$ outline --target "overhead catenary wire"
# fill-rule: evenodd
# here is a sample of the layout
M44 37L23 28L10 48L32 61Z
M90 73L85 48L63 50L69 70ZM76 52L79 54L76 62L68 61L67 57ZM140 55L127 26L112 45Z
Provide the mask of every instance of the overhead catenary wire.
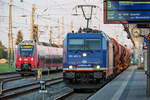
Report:
M25 9L23 10L32 11L30 9L26 9L22 7L16 5L12 5L20 9ZM50 20L50 19L45 17L39 16L45 19ZM63 7L64 11L66 9L62 6L59 8L62 9ZM55 21L56 22L58 21L54 19L53 18L53 23ZM71 26L69 24L65 24L65 26ZM55 1L54 1L57 5L61 5L59 4ZM64 23L60 22L61 25ZM54 14L52 15L56 15L58 14ZM37 13L36 12L36 14L37 14ZM63 15L63 14L62 13L62 15ZM69 14L68 13L68 15L69 15Z

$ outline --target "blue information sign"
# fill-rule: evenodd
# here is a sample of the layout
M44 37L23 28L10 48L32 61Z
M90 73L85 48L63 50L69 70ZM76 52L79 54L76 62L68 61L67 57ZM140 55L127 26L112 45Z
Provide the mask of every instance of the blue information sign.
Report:
M147 36L145 35L144 35L143 48L145 51L147 48L147 39L146 41Z
M120 23L149 23L150 21L150 0L135 0L137 1L133 0L106 0L106 2L104 2L104 11L106 12L104 12L105 23L117 23L115 22Z

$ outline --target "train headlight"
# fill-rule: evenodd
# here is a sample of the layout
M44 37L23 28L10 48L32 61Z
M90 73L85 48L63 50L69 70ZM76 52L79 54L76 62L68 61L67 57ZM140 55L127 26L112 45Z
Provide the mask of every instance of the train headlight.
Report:
M84 58L86 56L88 55L85 53L83 53Z
M96 68L99 69L100 69L100 65L97 65Z
M70 64L69 69L73 69L73 66L71 65Z
M20 61L23 59L20 57L19 60Z
M33 61L33 57L32 56L31 61Z

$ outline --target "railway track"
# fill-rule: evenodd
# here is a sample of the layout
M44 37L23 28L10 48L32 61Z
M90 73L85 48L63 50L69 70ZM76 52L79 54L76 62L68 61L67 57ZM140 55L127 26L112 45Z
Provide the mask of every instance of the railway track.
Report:
M33 76L29 76L23 77L19 74L15 72L8 72L10 73L6 72L8 73L1 73L0 75L0 94L2 94L2 91L4 87L4 84L11 81L22 80L20 79L29 78ZM6 75L5 77L1 77L2 76L3 76Z
M25 83L24 85L22 84L19 86L15 86L11 88L3 89L1 95L0 94L0 99L4 100L7 99L11 98L20 97L20 96L28 94L34 91L36 92L39 88L40 90L40 85L39 81L34 81L31 83ZM94 91L90 92L86 93L87 92L83 93L85 92L80 92L80 90L76 91L72 90L70 92L68 88L67 90L69 92L62 93L64 92L59 93L61 94L59 95L54 99L57 100L85 100L87 99L97 91L92 92ZM63 84L63 81L62 76L61 78L45 80L46 82L46 86L56 85L62 82ZM101 85L100 89L104 86L109 82L115 78L115 76L113 79L109 80L106 81L101 83Z
M62 95L56 98L55 100L85 100L90 96L94 94L96 92L82 92L84 93L74 91L74 90L70 91L69 92Z
M24 79L25 78L29 78L34 77L36 76L30 75L22 76L19 74L15 72L7 72L5 73L0 73L0 82L3 84L7 82L18 80ZM50 72L53 74L59 73L57 72ZM2 74L3 76L6 75L5 77L1 77ZM44 73L44 75L48 75L46 74ZM13 76L12 77L12 75L13 75Z
M2 82L6 81L5 82L16 80L21 79L25 77L26 79L26 77L30 77L34 75L21 76L19 73L15 72L3 72L5 73L0 73L0 81L4 81ZM51 72L50 73L54 74L62 71L53 71ZM47 71L47 73L43 73L44 75L49 73Z
M86 100L98 90L93 91L89 90L83 90L77 89L79 90L75 90L69 91L69 92L62 95L56 98L55 100ZM111 81L110 79L109 81L105 82L102 83L100 89L104 87L105 85Z
M4 75L11 74L16 74L16 72L1 72L0 75Z
M29 93L37 90L40 89L40 82L38 81L39 82L34 82L20 86L7 89L2 90L2 94L0 95L0 99L6 99L11 98L22 95L26 93ZM61 77L62 78L53 79L45 80L46 84L46 86L49 86L57 84L63 82L63 78Z
M85 91L87 90L83 90L77 89L77 91L75 90L69 91L69 92L62 95L61 95L54 100L86 100L96 92L97 90L89 92L91 91L89 90ZM118 74L112 78L108 80L106 80L102 82L101 81L101 85L99 89L103 88L106 84L110 82L116 77L121 73ZM83 91L85 92L80 92Z
M0 81L8 81L11 80L9 81L14 80L22 77L21 76L21 75L15 72L6 72L4 73L0 73Z

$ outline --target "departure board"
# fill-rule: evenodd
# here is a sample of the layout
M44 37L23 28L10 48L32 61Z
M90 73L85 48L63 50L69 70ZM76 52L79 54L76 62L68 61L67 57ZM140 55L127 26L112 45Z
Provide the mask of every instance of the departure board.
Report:
M104 13L105 13L104 15L105 23L149 23L150 21L150 0L106 0L106 2L104 2Z

